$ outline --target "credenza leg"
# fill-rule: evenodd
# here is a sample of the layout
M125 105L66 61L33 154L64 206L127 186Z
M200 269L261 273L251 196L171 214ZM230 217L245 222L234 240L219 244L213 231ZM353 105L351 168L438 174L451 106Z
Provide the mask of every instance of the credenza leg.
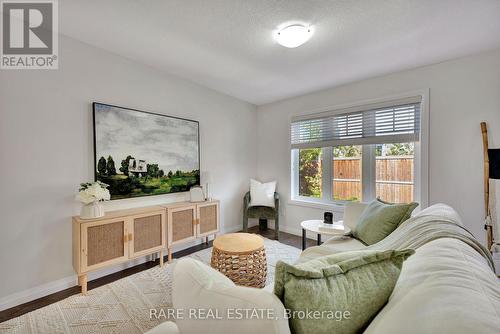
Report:
M205 244L208 245L209 243L209 238L207 235L205 238Z
M84 275L78 276L78 283L81 287L81 291L82 295L86 295L87 293L87 276L85 273Z
M160 259L159 264L160 262L160 267L162 267L164 263L163 254L163 249L159 251L160 255Z
M171 263L172 261L172 249L170 248L168 248L168 263Z

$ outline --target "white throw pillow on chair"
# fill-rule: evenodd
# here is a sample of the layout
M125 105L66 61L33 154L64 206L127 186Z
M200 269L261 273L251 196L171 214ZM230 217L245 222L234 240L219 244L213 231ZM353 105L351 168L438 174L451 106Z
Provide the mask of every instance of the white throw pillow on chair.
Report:
M276 188L276 181L266 183L262 183L251 178L250 183L250 206L263 206L275 208L274 199L274 195Z

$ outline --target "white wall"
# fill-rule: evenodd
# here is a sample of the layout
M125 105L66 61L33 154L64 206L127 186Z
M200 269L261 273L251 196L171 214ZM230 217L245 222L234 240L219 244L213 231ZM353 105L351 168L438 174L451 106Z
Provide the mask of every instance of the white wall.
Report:
M213 176L212 196L221 200L221 223L224 230L235 230L241 226L242 197L248 186L248 179L256 174L256 107L181 79L163 74L154 69L67 38L60 38L60 70L39 71L0 71L0 154L1 158L0 187L0 266L2 274L0 280L0 308L24 301L31 296L53 291L74 283L71 255L71 216L79 212L79 206L73 199L79 183L93 179L93 158L91 102L96 101L199 120L200 124L202 170L209 170ZM109 202L108 209L156 204L185 199L181 194Z
M264 181L278 179L278 188L283 198L283 215L282 220L285 230L298 233L301 220L321 218L324 210L300 207L287 202L290 198L290 157L289 126L291 116L312 110L384 97L421 89L430 89L430 99L429 204L444 202L454 207L461 215L465 224L476 237L485 243L485 234L483 228L483 177L482 142L479 121L488 121L490 133L490 145L500 147L500 50L362 81L305 95L258 107L258 176Z
M241 197L248 187L248 179L258 174L261 180L278 179L284 216L281 222L284 231L298 232L300 220L321 217L324 210L288 205L290 178L289 122L291 115L320 108L393 95L419 89L430 88L430 150L429 154L430 182L429 203L446 202L457 209L472 232L484 242L482 226L482 153L479 121L489 121L491 145L500 146L500 50L346 85L262 106L255 113L256 107L181 79L163 74L154 69L67 38L60 38L60 69L55 71L0 71L0 153L2 170L0 174L0 267L2 271L0 286L0 309L13 305L74 284L74 274L71 263L71 216L78 213L79 207L73 199L78 183L93 179L93 163L91 101L96 101L200 120L202 170L210 170L214 180L212 187L213 196L221 200L223 230L229 231L241 227ZM116 201L108 204L108 209L156 204L185 199L182 194Z

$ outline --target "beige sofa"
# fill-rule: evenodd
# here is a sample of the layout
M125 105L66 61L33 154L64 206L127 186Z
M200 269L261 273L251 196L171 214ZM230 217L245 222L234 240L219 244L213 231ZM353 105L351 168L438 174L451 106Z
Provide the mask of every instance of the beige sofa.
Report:
M388 302L367 327L364 333L500 333L500 282L489 266L487 260L471 247L462 241L451 238L439 238L418 248L415 254L406 261L396 286ZM177 326L170 322L163 323L149 332L153 334L182 333L236 333L240 334L261 333L290 333L287 320L281 315L285 312L284 307L276 296L272 295L272 285L261 290L236 286L227 278L204 264L191 259L179 260L174 269L173 304L175 308L184 309L218 310L222 319L195 319L186 316L176 319ZM350 250L362 249L367 247L355 239L330 239L320 246L307 249L301 255L299 261L303 261L320 256ZM227 309L253 309L251 308L271 310L276 318L264 317L237 320L227 317ZM454 210L445 205L435 205L416 215L432 215L447 218L460 219ZM365 205L355 203L347 206L344 217L344 223L352 228Z

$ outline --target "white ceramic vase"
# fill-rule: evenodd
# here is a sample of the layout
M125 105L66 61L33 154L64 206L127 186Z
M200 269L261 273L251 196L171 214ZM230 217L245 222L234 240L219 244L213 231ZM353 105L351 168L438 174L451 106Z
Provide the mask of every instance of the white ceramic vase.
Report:
M103 205L99 202L96 201L88 204L84 204L82 207L81 211L80 218L84 219L88 219L97 218L104 216L104 210Z

